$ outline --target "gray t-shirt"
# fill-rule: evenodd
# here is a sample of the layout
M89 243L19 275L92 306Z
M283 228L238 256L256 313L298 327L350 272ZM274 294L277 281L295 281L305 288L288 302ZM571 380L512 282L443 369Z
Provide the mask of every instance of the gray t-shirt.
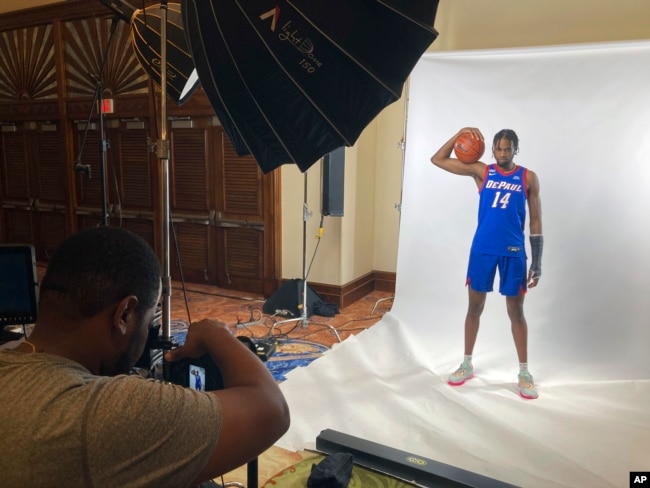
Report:
M80 364L59 356L0 350L0 486L7 488L44 487L156 487L189 487L206 463L216 444L221 430L223 412L219 401L214 395L135 376L104 377L93 375Z

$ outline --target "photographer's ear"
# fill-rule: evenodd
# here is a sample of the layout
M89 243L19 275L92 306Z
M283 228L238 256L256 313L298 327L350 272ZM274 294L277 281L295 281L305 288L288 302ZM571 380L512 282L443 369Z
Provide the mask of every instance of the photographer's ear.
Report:
M136 313L135 311L138 304L137 296L131 295L126 297L125 297L119 302L114 314L113 321L113 327L120 335L127 335L130 327L132 327L135 322L137 326Z

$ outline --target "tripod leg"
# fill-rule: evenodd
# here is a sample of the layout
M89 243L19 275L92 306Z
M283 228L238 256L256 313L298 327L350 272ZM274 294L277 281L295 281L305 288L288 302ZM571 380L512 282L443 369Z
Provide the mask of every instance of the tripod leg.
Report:
M247 470L248 488L258 488L258 458L255 459L249 462L247 466Z

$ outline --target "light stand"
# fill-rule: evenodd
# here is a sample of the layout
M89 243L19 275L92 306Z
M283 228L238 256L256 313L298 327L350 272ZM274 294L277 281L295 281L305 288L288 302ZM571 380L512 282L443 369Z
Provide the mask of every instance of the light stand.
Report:
M107 203L106 174L107 166L106 155L108 147L108 142L105 135L103 101L103 85L101 77L101 73L96 82L96 97L99 115L100 147L99 147L101 162L100 170L101 188L102 212L102 223L104 226L108 226L108 212Z
M162 241L162 268L161 272L162 286L162 341L165 347L171 347L172 342L171 338L170 323L171 296L170 255L170 216L169 179L169 142L167 138L167 16L168 2L164 0L160 3L161 15L161 71L161 138L157 143L157 155L160 161L161 177L162 213L161 237ZM247 463L248 484L249 488L258 488L258 457ZM168 372L169 368L163 368Z
M160 192L162 199L161 239L162 255L162 267L161 271L162 287L162 341L171 345L170 321L171 299L170 254L170 232L169 228L170 216L169 189L169 143L167 139L167 10L168 2L164 0L160 3L161 15L161 44L160 48L161 58L161 67L160 72L161 78L160 125L161 139L157 141L156 152L159 159L161 176L160 181Z
M156 143L156 154L160 164L160 190L162 211L160 239L162 256L161 261L161 280L162 284L161 299L161 340L153 340L156 349L170 350L173 346L170 328L171 300L170 253L170 224L171 220L169 183L170 179L169 164L170 149L167 133L167 115L168 71L171 71L170 83L175 87L181 77L177 75L184 75L188 64L194 66L187 52L183 50L178 37L172 37L172 47L176 49L176 59L172 60L174 66L167 64L168 42L168 0L162 0L160 4L160 84L161 91L160 110L160 139ZM121 0L100 0L108 7L117 12L118 17L130 23L135 10ZM195 69L190 74L188 69L187 82L181 82L182 88L179 103L189 96L199 81ZM256 458L247 464L248 488L258 488L258 459ZM149 65L147 58L137 57L145 69L155 81L157 77L154 68L154 59ZM171 382L171 373L169 364L165 362L163 354L163 373L165 381ZM220 486L209 480L199 486ZM86 165L82 165L78 162L74 169L81 172ZM111 37L115 30L117 18L114 18L111 28ZM232 482L223 486L242 486ZM182 29L176 29L176 34L182 33ZM101 97L101 85L98 92ZM103 131L103 123L99 121ZM102 150L106 147L102 142Z
M307 328L308 324L307 290L308 292L307 281L308 270L307 267L307 244L306 240L307 232L307 222L313 213L309 211L308 202L308 182L307 171L304 172L303 213L303 230L302 243L303 263L302 286L301 316L276 322L271 328L271 334L275 327L281 325L292 322L302 322L302 329ZM337 329L329 324L310 322L314 325L329 328L335 335L339 343L342 342Z
M106 173L107 167L106 154L109 144L106 138L104 123L103 96L103 75L111 43L117 28L118 17L114 16L111 22L110 33L103 56L100 71L98 75L88 73L95 83L95 92L89 116L85 126L84 135L80 147L78 157L74 166L74 171L86 174L90 180L91 176L91 167L87 164L82 164L81 159L94 108L97 107L99 119L99 123L100 143L99 147L100 157L100 177L101 191L102 213L102 226L108 226L108 211L107 202Z

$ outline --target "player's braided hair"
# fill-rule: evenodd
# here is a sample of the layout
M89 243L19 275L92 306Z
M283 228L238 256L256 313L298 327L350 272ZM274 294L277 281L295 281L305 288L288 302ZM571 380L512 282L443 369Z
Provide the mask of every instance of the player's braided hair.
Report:
M501 139L505 139L512 142L514 147L514 154L517 154L519 149L519 140L517 135L514 130L508 129L503 129L495 134L493 141L493 146L494 148Z

